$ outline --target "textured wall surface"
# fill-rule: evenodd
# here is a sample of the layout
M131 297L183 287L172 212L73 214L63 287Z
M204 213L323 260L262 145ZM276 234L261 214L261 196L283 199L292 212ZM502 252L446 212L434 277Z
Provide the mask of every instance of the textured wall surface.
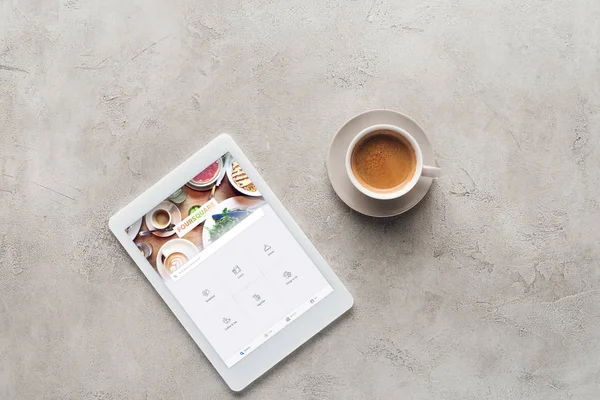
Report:
M68 0L0 0L0 379L0 399L62 398L67 399L225 399L233 396L108 230L106 219L221 131L231 132L355 297L353 311L275 368L243 395L249 399L597 399L600 388L600 4L597 0L408 0L402 1ZM335 195L326 177L325 156L330 139L344 122L357 113L374 108L390 108L411 115L428 131L444 174L423 202L408 214L385 220L370 219L351 211Z

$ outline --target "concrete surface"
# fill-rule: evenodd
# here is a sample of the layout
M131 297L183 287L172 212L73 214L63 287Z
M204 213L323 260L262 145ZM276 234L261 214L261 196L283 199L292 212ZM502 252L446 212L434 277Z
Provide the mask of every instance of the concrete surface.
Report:
M5 399L225 399L233 396L106 228L107 218L221 131L232 133L356 298L353 312L286 360L244 394L247 399L598 399L600 388L600 3L596 0L326 1L4 0L0 2L0 364L0 398ZM329 141L340 126L353 115L372 108L389 108L410 114L429 132L444 173L424 202L407 215L386 220L371 219L352 212L335 196L326 178L324 161Z

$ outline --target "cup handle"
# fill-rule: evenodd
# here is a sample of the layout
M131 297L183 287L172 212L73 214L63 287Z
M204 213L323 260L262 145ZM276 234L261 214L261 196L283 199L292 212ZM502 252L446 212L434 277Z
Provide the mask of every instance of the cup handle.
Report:
M422 170L422 174L421 176L425 177L434 178L438 178L441 174L441 168L432 166L423 165Z

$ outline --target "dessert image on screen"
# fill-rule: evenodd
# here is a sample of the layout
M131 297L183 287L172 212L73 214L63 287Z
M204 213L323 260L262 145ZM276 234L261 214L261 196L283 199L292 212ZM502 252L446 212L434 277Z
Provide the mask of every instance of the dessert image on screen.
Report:
M237 225L255 212L264 204L264 200L254 184L240 166L228 153L217 160L191 178L187 183L157 205L127 229L127 233L158 274L165 279L177 278L177 271L181 271L194 257L211 246Z

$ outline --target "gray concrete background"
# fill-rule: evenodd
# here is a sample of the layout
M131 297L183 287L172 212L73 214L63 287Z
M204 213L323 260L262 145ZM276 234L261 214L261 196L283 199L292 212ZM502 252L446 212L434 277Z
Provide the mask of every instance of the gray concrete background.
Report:
M108 231L106 219L221 131L231 132L355 297L354 311L286 360L244 394L247 399L597 399L600 392L600 4L597 0L401 1L164 1L0 0L0 331L0 399L62 398L67 399L226 399L232 394ZM358 112L384 107L409 114L428 131L444 173L423 203L406 215L385 220L369 219L350 210L335 196L326 177L325 156L330 139L344 122Z

